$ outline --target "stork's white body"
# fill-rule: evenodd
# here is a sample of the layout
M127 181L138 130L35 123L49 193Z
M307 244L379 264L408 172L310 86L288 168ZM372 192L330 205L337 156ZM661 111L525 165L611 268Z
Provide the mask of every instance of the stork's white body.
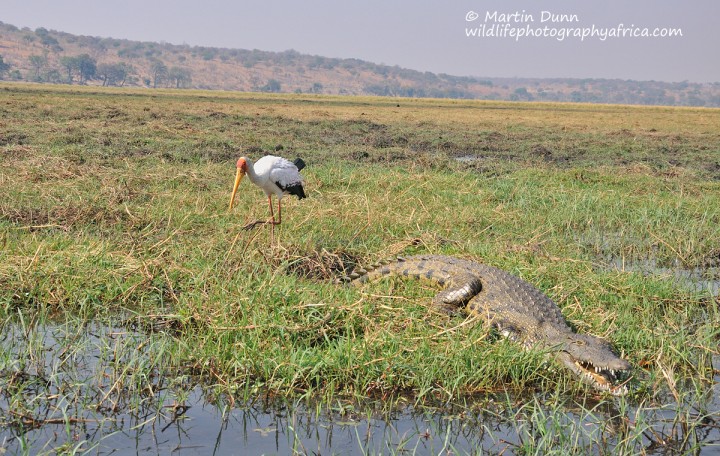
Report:
M264 191L269 198L273 194L280 200L286 193L286 189L298 185L302 185L303 180L296 165L284 158L270 155L261 158L254 163L249 159L246 158L247 165L247 174L250 180Z

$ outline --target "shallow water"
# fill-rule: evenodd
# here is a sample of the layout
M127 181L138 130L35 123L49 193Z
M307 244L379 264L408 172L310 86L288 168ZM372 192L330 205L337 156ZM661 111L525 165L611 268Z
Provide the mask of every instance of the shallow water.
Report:
M519 448L569 448L578 453L641 451L651 454L685 453L692 445L709 453L720 444L720 377L716 374L715 383L696 398L692 393L682 394L680 405L669 398L661 403L633 403L625 398L609 398L603 401L544 393L523 396L501 393L468 399L461 403L439 407L415 407L406 401L388 411L378 400L359 403L339 400L330 404L270 402L261 397L251 402L233 404L230 398L215 394L214 388L168 377L151 364L162 348L148 343L148 335L123 328L92 324L80 327L6 325L0 345L0 373L0 454L52 454L61 450L104 455L157 454L199 455L276 454L513 454L522 452ZM146 365L144 387L134 391L128 364ZM720 365L720 357L714 358L714 367Z
M138 449L157 453L192 454L281 454L378 454L408 450L425 454L436 454L446 449L454 448L453 452L467 453L483 444L482 440L473 432L464 432L445 417L426 415L414 416L409 410L384 419L352 414L343 416L323 411L318 413L301 406L270 408L246 406L223 411L205 402L200 391L195 389L185 403L192 404L182 418L166 424L162 422L144 429L116 435L103 440L100 446L126 454L132 454Z
M655 260L647 260L626 261L621 258L611 258L607 263L606 269L624 272L636 272L648 276L656 276L662 278L670 279L680 286L695 292L703 293L707 292L714 296L720 295L720 268L716 267L686 269L678 264L672 267L662 266Z

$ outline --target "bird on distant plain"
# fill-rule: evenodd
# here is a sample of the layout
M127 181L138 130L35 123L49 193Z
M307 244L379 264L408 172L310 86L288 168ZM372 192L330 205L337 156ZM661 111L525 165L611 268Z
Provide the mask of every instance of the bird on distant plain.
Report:
M267 194L270 213L270 220L257 220L242 227L248 231L261 224L269 224L271 228L271 243L274 238L274 225L280 225L282 220L281 207L281 200L285 194L296 195L300 200L306 197L303 185L303 179L299 172L305 167L305 162L299 158L292 162L282 157L267 155L254 162L246 157L238 158L236 175L230 202L230 210L232 210L238 188L242 179L247 175L252 183L261 188ZM273 211L272 197L273 193L278 198L277 220Z

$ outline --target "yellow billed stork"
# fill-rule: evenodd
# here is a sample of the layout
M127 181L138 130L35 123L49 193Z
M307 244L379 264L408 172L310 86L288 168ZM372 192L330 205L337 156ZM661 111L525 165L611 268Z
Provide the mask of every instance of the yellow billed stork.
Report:
M232 210L236 193L240 183L245 175L249 176L250 181L262 189L268 197L271 219L263 221L258 220L245 225L244 229L249 230L260 224L271 224L271 239L274 235L274 226L281 224L281 200L285 194L294 195L301 199L306 197L303 186L303 180L299 171L305 167L304 161L298 158L293 162L278 156L267 155L261 158L254 163L248 157L241 157L237 162L237 170L230 202L230 210ZM278 217L276 221L273 210L272 197L273 193L278 199Z

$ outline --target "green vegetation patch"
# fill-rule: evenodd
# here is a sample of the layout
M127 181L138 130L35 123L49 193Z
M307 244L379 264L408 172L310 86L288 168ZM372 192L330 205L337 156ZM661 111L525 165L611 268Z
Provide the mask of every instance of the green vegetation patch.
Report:
M395 255L428 252L460 256L490 263L534 283L557 302L570 324L580 331L606 337L633 366L631 401L674 401L678 410L704 410L702 397L711 389L720 323L717 298L720 228L720 176L709 157L717 155L720 116L713 110L501 104L410 100L406 107L388 106L385 99L313 98L155 91L151 92L5 85L0 128L0 186L0 314L6 334L54 321L134 322L152 369L131 367L146 355L113 359L130 371L167 378L173 385L190 378L233 395L271 394L286 397L410 397L419 402L503 391L563 391L573 395L594 394L544 357L502 340L478 318L453 318L433 312L428 306L437 289L423 282L388 280L356 289L336 283L356 265ZM227 210L236 157L244 154L256 158L267 152L306 159L307 200L284 199L283 221L271 246L268 230L241 231L246 221L266 217L267 205L261 190L243 182L235 210ZM40 371L7 346L0 370L15 379ZM680 270L702 269L708 276L693 287L664 272L673 267ZM654 261L657 274L636 272L632 264ZM4 402L12 411L21 405L12 394ZM527 405L522 412L538 420L535 409ZM14 380L2 387L6 393L17 386Z

